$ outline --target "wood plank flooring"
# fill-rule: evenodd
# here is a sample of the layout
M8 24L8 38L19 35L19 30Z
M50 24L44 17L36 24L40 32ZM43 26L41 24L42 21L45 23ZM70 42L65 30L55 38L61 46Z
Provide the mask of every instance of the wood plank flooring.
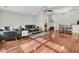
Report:
M57 32L53 33L55 34L52 33L52 40L50 40L50 38L49 34L48 34L44 36L33 39L29 37L19 39L16 41L17 40L11 41L7 41L0 45L0 52L3 53L66 53L71 52L69 53L74 52L76 53L77 52L78 54L79 50L79 34L75 33L71 34L73 35L61 34Z

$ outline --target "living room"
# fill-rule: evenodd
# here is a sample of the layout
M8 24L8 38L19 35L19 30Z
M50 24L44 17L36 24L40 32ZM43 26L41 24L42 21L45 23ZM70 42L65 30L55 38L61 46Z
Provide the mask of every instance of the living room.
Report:
M0 52L5 53L5 52L8 53L18 53L20 52L25 53L29 52L36 53L50 53L54 52L52 53L61 52L59 53L66 52L64 53L71 52L79 52L79 47L78 49L79 43L78 37L79 31L79 27L78 29L79 25L78 26L79 22L79 7L73 6L0 6L0 37L1 45L0 43L1 47ZM67 44L66 42L67 40Z

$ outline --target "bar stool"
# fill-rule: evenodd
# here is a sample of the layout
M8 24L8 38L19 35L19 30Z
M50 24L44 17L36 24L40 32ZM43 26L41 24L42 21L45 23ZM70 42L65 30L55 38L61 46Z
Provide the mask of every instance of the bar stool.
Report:
M52 39L52 35L54 32L54 27L50 27L49 30L49 37L51 41Z

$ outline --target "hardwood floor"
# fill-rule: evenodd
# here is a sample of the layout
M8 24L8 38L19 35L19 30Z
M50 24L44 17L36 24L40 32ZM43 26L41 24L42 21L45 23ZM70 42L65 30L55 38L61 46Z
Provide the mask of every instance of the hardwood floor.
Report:
M77 33L73 33L72 35L62 34L56 33L54 38L52 40L53 42L65 47L69 52L79 52L79 46L78 48L79 44L79 34Z
M29 53L27 52L34 53L62 53L75 52L79 52L79 34L75 33L74 33L71 35L63 34L56 32L53 34L52 32L52 40L49 35L50 34L37 38L33 39L29 37L19 39L16 41L17 40L11 41L7 41L0 45L0 52L3 53Z

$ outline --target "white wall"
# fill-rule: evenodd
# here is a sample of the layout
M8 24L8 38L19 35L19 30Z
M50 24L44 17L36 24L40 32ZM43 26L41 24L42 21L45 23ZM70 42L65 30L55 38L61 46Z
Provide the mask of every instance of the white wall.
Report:
M68 25L73 24L71 25L77 24L77 20L79 20L79 9L76 9L76 10L69 12L63 15L61 14L53 16L54 22L55 20L54 25L57 26L60 24L64 24Z
M77 24L77 20L79 20L79 8L75 10L67 13L63 15L61 14L56 14L52 16L53 21L54 20L53 24L54 23L53 25L57 28L55 29L58 29L58 25L61 24L67 24L68 25L73 24ZM38 20L39 23L40 21L40 25L38 22L38 25L42 27L43 25L44 27L44 22L43 17L42 19L39 15Z
M34 16L28 16L16 13L4 11L0 11L0 26L18 26L28 24L37 24L35 25L42 27L40 28L44 28L45 20L44 21L44 16L40 14L38 17ZM64 15L60 14L56 14L53 16L52 17L54 21L54 24L52 24L56 27L60 24L65 24L69 25L72 24L76 24L77 22L78 19L79 21L79 8L75 10L67 13Z
M36 17L37 21L37 26L42 27L40 28L44 29L44 20L43 15L38 15L37 19Z
M34 16L28 16L21 14L11 12L5 11L0 11L0 26L17 26L30 24L36 24L36 17Z

